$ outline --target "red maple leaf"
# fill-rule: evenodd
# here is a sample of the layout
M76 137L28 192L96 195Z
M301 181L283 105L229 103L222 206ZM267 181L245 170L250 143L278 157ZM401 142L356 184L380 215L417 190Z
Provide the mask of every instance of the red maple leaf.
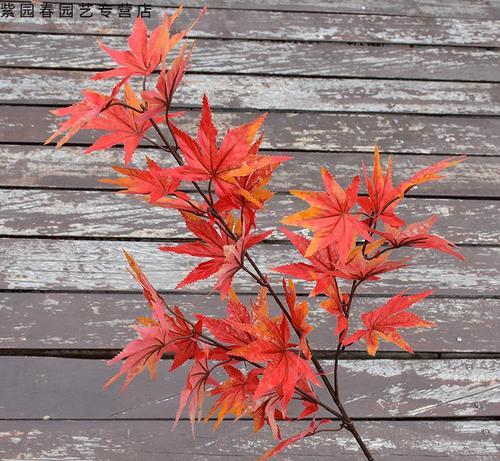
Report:
M184 58L185 46L183 46L178 55L167 72L161 70L156 86L156 91L152 90L142 92L142 96L147 105L147 111L143 117L148 118L155 118L159 113L166 113L170 108L174 94L181 82L187 69L191 55L192 48L187 56Z
M225 343L231 347L236 347L245 345L255 340L255 336L247 331L235 326L246 325L250 326L253 320L251 315L247 308L237 297L233 290L231 290L227 305L227 314L226 318L222 319L213 318L198 314L198 318L202 319L204 327L208 329L213 336L219 341Z
M463 260L463 256L452 248L456 246L447 240L437 235L428 233L437 220L437 216L434 215L424 221L411 224L404 229L405 230L386 226L385 232L375 231L380 235L386 239L390 243L393 248L408 247L424 248L435 249L452 255Z
M380 218L385 223L394 226L399 226L405 223L394 214L394 210L401 196L399 189L393 187L391 173L391 160L389 157L386 175L383 174L380 159L380 153L377 145L375 146L374 153L374 163L371 181L368 177L366 169L363 161L364 178L368 193L368 197L358 197L358 202L367 215L374 219Z
M254 399L258 399L271 392L281 392L283 396L283 406L286 407L294 394L296 385L300 377L319 386L319 381L311 369L309 363L292 350L295 344L289 343L290 333L287 319L283 316L276 319L268 318L267 309L259 309L254 311L259 320L251 330L257 339L250 344L233 349L229 354L238 357L242 357L252 362L262 362L266 363L260 383L254 395Z
M126 177L115 179L101 179L102 182L116 185L124 189L119 193L144 195L148 196L150 203L154 203L163 197L171 195L176 196L188 197L187 194L177 191L181 179L173 178L164 171L167 170L162 168L152 159L146 156L147 165L147 169L127 168L114 166L113 169Z
M392 298L384 305L374 310L362 314L361 318L366 328L359 330L343 341L343 345L347 346L363 338L365 339L367 346L367 352L374 357L378 348L378 341L379 337L387 341L395 344L408 352L413 352L413 350L396 330L399 328L422 327L427 328L434 326L434 324L426 321L413 313L405 312L410 306L430 295L433 291L428 291L415 295L405 296L401 293Z
M174 370L197 355L199 351L198 340L199 337L202 332L202 321L200 320L193 325L187 321L182 312L179 308L175 306L174 311L175 315L172 319L172 324L169 331L169 338L171 338L171 345L169 348L169 352L173 352L174 356L170 371Z
M250 123L228 130L220 146L217 143L217 130L212 121L212 116L207 96L205 94L203 99L201 119L196 140L172 124L171 125L175 138L186 160L186 164L173 169L170 173L182 179L193 181L213 181L216 193L220 196L224 195L224 189L229 184L235 184L235 178L248 175L257 169L276 163L273 157L269 157L257 155L251 149L253 141L266 116L262 115Z
M114 99L116 92L109 96L91 90L85 89L82 91L84 99L70 106L50 111L53 114L59 117L64 117L69 116L69 119L62 122L57 130L51 135L47 139L44 143L45 145L51 142L57 137L62 135L56 145L57 149L63 145L79 131L96 118Z
M466 160L467 156L463 155L461 156L453 157L449 157L419 171L415 174L407 181L399 185L398 188L402 194L406 193L412 188L420 184L441 179L445 177L439 173L445 169L458 164Z
M153 326L134 326L140 337L132 341L122 349L123 350L107 363L111 365L125 359L119 372L110 379L105 385L105 388L109 386L125 373L127 376L121 388L122 391L126 389L132 380L138 375L147 367L149 371L151 379L155 379L157 372L157 365L164 353L168 352L171 342L169 338L169 330L159 323Z
M320 302L320 306L337 318L337 324L335 332L336 337L342 334L343 338L347 332L349 326L348 321L344 307L348 304L349 298L349 294L342 294L340 288L330 285L326 291L328 298L324 301Z
M205 8L201 11L199 17L193 22L189 28L171 36L170 33L170 27L182 11L182 5L170 18L165 14L161 25L154 29L148 38L148 30L142 18L137 18L132 31L128 39L129 50L124 51L114 50L99 42L99 46L120 66L118 68L97 73L92 79L103 79L121 76L125 80L133 75L147 76L154 72L160 63L165 60L167 54L176 46L178 42L188 34L207 9Z
M300 349L305 356L309 359L311 358L311 352L307 343L307 336L312 332L313 328L307 321L309 310L309 304L305 299L298 303L294 284L292 280L287 281L283 278L283 287L293 326L300 335Z
M316 282L315 286L311 291L310 296L315 296L326 291L337 271L339 257L335 245L329 245L326 247L318 250L311 256L307 257L311 264L301 262L280 266L272 269L272 270L311 282ZM279 229L287 236L291 243L295 246L302 256L305 256L307 249L310 245L310 240L303 236L290 231L284 228Z
M331 422L331 420L325 419L317 423L313 420L306 429L290 437L279 442L275 447L264 454L259 460L263 461L267 460L284 450L288 446L306 437L316 434L321 426Z
M186 384L181 392L179 405L174 424L175 428L181 416L184 409L189 401L188 413L191 423L193 436L194 438L194 426L195 420L201 421L203 403L206 396L206 384L215 385L218 383L211 375L212 370L208 361L209 350L205 349L198 352L194 359L194 363L188 374Z
M220 290L222 299L228 295L233 276L241 269L245 252L251 247L265 239L273 230L258 234L250 234L240 237L236 242L224 232L218 230L209 222L190 214L183 214L188 229L201 240L173 246L164 245L159 248L163 251L172 252L179 254L186 254L197 257L206 257L210 259L201 263L194 268L176 287L180 288L213 275L217 278L216 288Z
M339 264L338 268L334 274L338 277L350 280L365 281L374 281L379 280L378 276L384 273L396 270L407 266L408 258L401 260L389 260L390 252L386 252L377 256L369 256L372 252L383 244L384 240L381 239L365 246L355 246L349 255L345 263Z
M291 193L310 204L310 208L286 217L281 221L285 224L308 228L314 232L314 236L305 253L306 258L320 250L334 244L338 252L340 260L345 260L353 242L359 234L371 241L367 226L359 220L358 216L350 212L357 200L360 178L356 176L348 188L344 191L327 170L323 167L321 171L326 192L319 192L292 190Z
M210 395L220 395L204 420L207 420L218 411L217 420L214 426L215 431L228 413L233 414L237 420L248 411L249 406L252 400L252 396L257 388L259 380L258 375L262 372L258 369L252 369L249 373L245 375L238 369L232 366L223 366L229 377L226 381L217 385L210 393Z
M109 134L105 134L98 138L84 153L88 154L94 151L106 149L118 144L123 144L125 156L124 157L125 164L129 163L133 154L146 133L152 125L149 119L139 119L142 112L141 103L137 96L128 84L125 87L125 103L132 108L128 108L121 105L113 105L103 112L98 117L87 124L86 128L109 131Z
M255 215L257 211L263 208L264 204L274 196L274 193L265 188L269 182L274 171L281 163L290 159L292 157L284 156L274 156L269 158L272 163L261 168L257 168L248 175L234 178L234 184L229 184L225 185L223 193L214 207L220 212L226 212L232 210L240 210L248 227L255 227ZM260 144L262 140L262 135L251 147L248 154L249 158L257 158Z
M116 356L107 363L111 365L124 359L120 371L106 383L105 387L109 386L125 373L127 376L122 387L123 391L137 375L141 373L147 367L153 380L156 376L157 365L164 353L170 352L174 354L174 359L170 370L173 370L195 356L199 351L197 340L201 331L202 323L200 319L194 326L187 322L179 308L174 308L172 317L166 313L167 306L164 301L153 287L132 256L124 250L132 275L142 286L144 295L153 312L153 318L144 318L138 319L143 326L134 326L140 337L132 341Z

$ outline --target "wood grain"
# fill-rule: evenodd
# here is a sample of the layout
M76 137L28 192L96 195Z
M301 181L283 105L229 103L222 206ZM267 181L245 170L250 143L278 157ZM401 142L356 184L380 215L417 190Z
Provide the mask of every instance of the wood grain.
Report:
M347 0L340 2L335 2L324 0L303 0L299 4L292 0L209 0L205 2L198 0L186 1L186 6L202 6L206 4L212 8L232 8L289 11L298 11L340 13L386 14L391 15L469 18L491 18L500 16L500 9L497 1L479 0L468 1L468 8L464 8L461 0L442 0L438 2L426 0ZM152 0L152 4L162 4L161 0Z
M198 39L191 61L191 70L195 72L210 72L240 74L292 75L332 77L428 79L499 82L500 53L495 49L452 47L415 47L396 45L365 46L360 44L255 41L239 40L234 41ZM84 69L99 69L112 67L113 63L109 56L97 48L91 37L75 35L62 35L5 33L0 35L0 47L2 51L0 66L9 67ZM126 37L111 36L106 38L107 46L118 49L126 49ZM57 48L57 55L52 51Z
M497 155L500 142L500 117L461 117L453 116L439 117L408 115L345 114L323 113L292 113L269 113L265 125L265 138L261 147L268 149L284 150L288 149L310 151L373 152L373 146L377 143L383 152L394 153ZM48 112L49 108L41 107L9 106L2 106L0 117L0 138L3 143L42 143L56 128L58 120ZM224 132L226 128L244 123L256 117L259 113L251 112L218 112L214 117L220 131ZM199 114L195 111L189 111L177 122L183 129L191 133L195 133ZM72 138L72 143L88 143L96 139L95 134L84 131Z
M91 189L115 188L115 186L97 181L105 177L113 177L111 166L123 163L123 155L121 147L95 152L90 155L81 155L86 148L65 146L58 150L51 146L15 145L0 145L0 187L82 188ZM293 158L275 171L269 187L272 191L281 192L287 191L293 187L312 189L318 187L319 171L321 166L328 166L341 182L359 173L363 161L369 166L373 160L372 154L367 154L348 152L292 152L286 153ZM412 189L410 196L477 197L500 198L500 157L491 157L487 159L471 156L465 162L446 171L446 180L428 183L424 186ZM441 155L392 155L394 182L399 183L407 179L413 173L443 159ZM155 150L139 148L130 166L144 169L146 165L144 156L148 155L164 166L174 166L174 161ZM262 153L273 155L272 151ZM383 161L387 160L388 156L383 156Z
M0 261L0 289L59 290L138 290L135 282L126 271L122 253L122 247L131 252L158 290L173 290L176 285L193 267L196 259L155 250L161 242L137 242L64 240L12 238L1 238L0 251L4 256ZM388 274L380 281L374 284L368 283L361 292L379 294L395 293L407 288L420 291L432 287L435 294L450 296L456 295L477 296L496 296L500 294L500 281L497 276L500 247L463 247L460 252L467 258L465 262L457 261L450 256L424 251L418 253L414 260L414 265L394 273ZM299 260L295 252L288 244L269 244L258 247L252 254L261 268L265 270L280 265ZM238 291L247 292L254 289L253 282L250 286L246 277L237 275L234 286ZM194 290L210 291L213 287L213 280L199 282L193 286ZM280 284L279 274L270 274L271 283ZM298 290L303 293L304 287L299 283Z
M0 326L0 349L117 349L122 347L135 336L131 328L136 318L149 314L149 309L141 294L111 293L24 293L2 292L0 296L0 311L2 319ZM417 352L499 352L497 319L500 311L500 301L496 299L430 298L424 302L416 305L411 309L416 313L437 324L436 328L423 331L410 329L404 332L404 336ZM187 313L201 312L205 315L221 317L225 315L225 304L216 294L206 295L167 293L164 298L170 305L179 305ZM309 338L311 346L318 350L331 350L333 343L332 330L336 321L318 305L322 298L310 299L310 322L316 328ZM351 324L354 331L359 325L359 311L371 309L383 304L388 298L360 296L355 302ZM381 342L380 351L398 350L389 343ZM364 350L364 343L355 343L348 350ZM242 301L249 305L250 297L243 294ZM271 302L271 310L277 312L276 306Z
M395 156L397 181L446 155L469 154L470 160L449 172L449 180L413 190L401 214L417 219L433 213L444 215L435 230L460 243L466 262L432 252L421 252L412 267L383 277L379 283L367 285L355 304L352 329L359 327L359 312L383 304L388 296L408 287L413 292L434 287L434 295L413 309L439 328L403 332L418 353L417 359L341 360L341 388L348 409L378 461L447 461L464 457L476 461L498 460L499 411L498 310L500 306L498 205L500 174L500 74L500 4L498 0L395 0L295 1L285 0L207 0L211 9L190 37L198 39L191 70L176 102L189 109L179 124L192 133L196 129L201 89L208 89L221 132L269 110L264 149L292 153L293 160L278 171L271 187L279 193L262 217L261 227L266 229L302 205L284 193L289 187L318 188L318 168L325 163L343 180L358 171L360 161L370 162L374 143ZM121 248L129 249L169 303L182 305L186 311L221 316L225 309L210 279L173 294L174 285L199 261L157 252L159 242L189 237L172 213L114 193L96 179L113 175L109 165L123 161L120 148L88 156L78 155L96 136L84 131L59 151L41 145L57 123L44 106L63 105L74 100L92 73L113 64L94 42L100 35L111 48L124 48L133 19L90 19L0 19L0 105L0 204L0 264L0 458L4 460L201 460L254 459L275 444L267 431L255 436L248 420L225 424L215 435L210 426L201 424L193 441L188 421L181 421L176 433L169 432L186 372L162 373L155 383L141 376L124 395L101 386L118 368L108 369L103 360L28 356L39 354L104 354L121 347L135 335L131 327L136 317L149 313L137 286L126 270ZM303 440L281 458L297 461L319 459L360 460L360 454L348 433L326 434ZM325 352L334 349L332 331L335 322L319 306L320 299L311 299L312 347ZM268 268L300 258L277 232L271 242L253 251L259 265ZM257 288L245 276L238 276L235 284L246 304ZM157 24L161 13L178 2L154 0L153 17L147 24ZM197 15L204 1L188 0L183 26ZM144 153L159 158L155 151L141 146L133 165L144 165ZM487 353L488 359L465 359L467 353ZM305 422L285 429L285 435L300 430ZM382 342L381 350L389 354L396 349ZM301 298L307 297L307 286L298 284ZM273 274L270 280L279 288L279 277ZM354 345L352 351L363 351L363 343ZM160 366L164 372L171 362L164 360ZM334 365L324 360L328 372Z
M485 19L443 18L352 14L335 14L321 13L238 10L209 10L191 34L192 38L210 37L214 38L263 40L267 39L278 40L380 43L397 43L423 45L498 46L500 35L498 20L489 18ZM133 18L125 19L115 16L108 19L96 16L85 21L78 17L72 18L26 18L16 17L3 20L2 28L4 32L34 32L84 34L113 34L128 35ZM179 22L174 31L184 27L198 15L198 9L191 9ZM165 10L155 9L152 13L152 18L145 21L151 26L158 24L160 15Z
M151 382L145 374L136 379L127 392L119 394L117 384L105 393L102 388L103 383L119 370L119 365L108 369L105 362L100 360L35 357L0 357L3 372L0 378L3 391L3 403L0 413L1 419L41 419L45 414L55 419L106 419L175 418L179 396L187 375L185 368L173 373L166 372L170 361L161 362L157 381ZM353 417L394 417L495 416L500 408L500 395L498 379L500 364L493 360L465 360L420 360L416 361L396 360L343 360L340 365L340 385L344 392L344 400L347 409ZM328 374L333 368L333 361L323 361L323 367ZM296 408L290 408L290 415L295 414ZM34 380L38 385L33 388ZM27 393L32 398L26 399Z
M5 461L14 461L30 459L43 459L49 461L86 461L93 459L116 461L143 461L146 455L149 461L163 461L171 457L181 461L224 461L231 457L246 461L253 461L277 443L266 430L255 435L251 422L242 421L236 424L226 423L214 434L210 425L200 424L196 426L197 437L193 440L190 425L186 420L180 422L175 432L171 432L171 423L164 421L126 421L66 421L0 421L1 453ZM394 422L360 421L357 425L377 460L390 461L401 459L408 461L448 461L453 458L468 457L477 461L496 461L499 453L498 438L500 424L495 421L398 421ZM281 458L293 461L309 461L313 452L315 459L328 460L332 459L332 451L344 461L359 461L361 455L348 434L323 433L317 436L304 439L285 452ZM299 432L308 423L284 427L286 436Z
M79 236L109 238L139 238L162 239L192 238L193 236L185 227L184 222L176 211L152 206L148 203L129 195L101 192L83 191L13 190L0 190L0 201L3 205L0 211L0 234L18 236ZM434 214L441 218L432 230L458 244L500 244L500 231L497 224L497 217L500 213L500 202L491 200L427 199L407 198L398 208L400 216L409 222L422 220ZM287 240L277 229L283 217L306 208L306 203L289 195L277 195L259 215L258 228L264 230L275 230L270 239Z
M176 106L198 108L203 94L207 94L214 108L250 110L325 112L402 113L427 114L500 115L500 84L485 83L434 82L354 79L331 79L291 77L258 77L238 75L207 75L199 74L186 76L176 95ZM116 82L108 80L90 81L93 73L85 71L45 70L3 69L0 78L0 104L28 104L67 105L80 99L81 90L89 86L98 91L109 93Z

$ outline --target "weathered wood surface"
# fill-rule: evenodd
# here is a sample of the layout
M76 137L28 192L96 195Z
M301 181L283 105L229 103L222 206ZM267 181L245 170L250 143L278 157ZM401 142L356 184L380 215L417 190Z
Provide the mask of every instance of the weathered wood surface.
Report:
M146 4L158 7L177 7L182 4L186 9L207 6L211 9L220 9L288 11L329 13L381 14L405 16L419 16L467 18L500 18L500 6L497 0L468 0L466 9L462 0L441 0L437 2L433 0L346 0L340 1L318 0L303 0L299 3L293 0L189 0L182 2L176 1L152 0ZM78 0L53 0L53 3L82 3ZM145 3L141 0L130 0L126 3L134 5L141 5ZM98 3L116 5L116 0L102 0ZM24 0L12 0L17 3Z
M21 187L58 188L113 189L117 186L97 181L105 177L114 177L115 173L110 166L123 163L123 149L117 148L94 152L90 155L83 155L84 147L64 146L58 150L51 146L25 145L0 145L0 186ZM326 166L342 181L359 173L363 161L368 165L372 164L374 155L349 152L298 152L293 151L285 153L293 158L275 171L269 187L275 192L284 192L295 187L313 189L318 187L320 166ZM470 156L467 161L448 170L444 181L430 182L421 187L413 188L409 195L414 196L470 197L493 198L500 198L500 157L483 158ZM443 159L442 155L392 155L395 183L399 183L407 179L415 172ZM147 155L158 161L162 166L174 166L174 161L152 149L138 149L130 166L141 168L146 168L145 156ZM261 151L266 155L274 152ZM387 160L388 156L383 156L383 161Z
M120 367L107 368L105 361L46 357L0 357L2 372L0 379L3 400L0 415L0 419L41 419L45 414L55 419L104 419L175 418L180 393L186 378L186 371L168 373L169 361L161 362L157 380L152 383L144 373L129 387L128 392L120 394L116 385L106 392L101 387ZM500 409L500 384L498 378L500 363L493 360L414 360L344 360L340 362L341 372L340 386L344 391L346 409L356 418L482 416L495 416ZM333 368L333 361L324 361L323 366L328 374ZM38 384L33 388L33 381Z
M383 0L349 0L345 1L303 0L299 4L293 0L255 0L251 1L245 0L209 0L205 2L194 0L185 2L185 6L202 6L206 4L212 8L233 8L267 10L342 13L386 14L390 15L471 18L498 18L500 14L500 6L497 0L475 0L467 2L467 7L459 0L441 0L437 2L430 0L397 0L393 1ZM163 4L161 0L152 0L152 5Z
M0 243L0 253L4 255L0 262L0 289L63 290L137 290L137 285L119 261L123 260L122 249L126 249L134 255L153 284L160 290L173 290L175 286L192 268L195 261L201 260L154 250L163 242L123 242L118 241L11 238L1 238ZM386 274L378 283L369 283L359 292L379 294L397 293L404 287L414 290L433 287L435 294L450 296L458 295L475 296L500 296L500 281L497 276L500 247L476 247L460 248L467 261L458 261L450 256L431 252L421 252L414 258L413 265L391 274ZM299 260L299 256L289 244L268 244L256 247L252 254L257 262L264 270ZM237 275L234 286L243 292L253 292L254 286L249 284L247 278ZM213 287L213 280L198 282L190 291L210 291ZM280 284L279 274L270 273L270 282ZM300 283L297 290L304 292Z
M27 236L74 236L111 238L139 238L162 239L192 238L193 236L185 227L184 223L177 211L152 206L148 203L133 196L108 192L81 191L19 190L0 190L0 235ZM498 226L497 218L500 213L500 202L493 200L468 200L407 198L398 208L400 216L409 222L422 220L434 214L441 217L432 230L458 244L500 244L500 230ZM306 208L306 203L289 195L277 195L268 204L267 208L260 213L258 223L259 230L275 230L270 239L288 240L277 228L283 217Z
M204 93L208 95L214 108L250 110L326 112L400 113L428 114L500 115L500 84L487 83L435 82L389 80L303 78L299 77L263 77L224 75L208 75L198 74L186 76L176 95L176 106L198 108ZM0 78L0 104L32 104L67 105L80 99L82 89L88 87L92 73L85 71L47 70L3 69ZM101 80L91 84L92 88L109 94L116 81Z
M318 166L326 164L342 179L353 175L362 159L369 164L374 143L395 156L397 180L448 155L469 154L470 160L447 173L449 180L417 188L402 209L404 218L415 208L412 220L434 213L445 215L435 230L461 244L465 263L435 252L421 252L415 265L366 286L355 307L370 309L383 303L389 296L408 286L413 293L433 286L435 295L415 307L415 312L438 324L438 329L403 332L419 354L411 360L383 342L380 349L395 360L342 360L342 386L348 407L378 461L468 458L475 461L496 461L499 451L497 422L466 418L496 418L499 413L498 310L500 306L498 204L500 173L500 73L500 2L496 0L440 0L347 0L342 2L271 0L207 0L211 8L191 38L198 38L192 71L176 102L186 107L198 107L202 88L208 89L221 131L269 110L264 149L292 153L293 160L279 169L271 188L279 192L262 221L262 228L271 227L275 218L304 206L284 193L289 187L319 188ZM122 397L116 388L104 393L100 385L119 368L108 369L103 360L25 356L33 354L104 357L133 338L133 319L149 312L134 280L127 274L121 248L129 249L169 302L210 315L223 315L224 304L212 290L213 280L202 282L179 294L171 291L197 260L157 252L159 242L188 237L172 213L111 192L112 186L96 182L97 178L114 176L109 166L122 161L120 148L88 156L78 155L96 134L81 133L59 152L41 145L57 123L44 106L66 105L93 72L111 64L93 42L100 34L111 47L122 48L133 20L93 18L88 20L0 19L0 101L3 105L0 120L0 235L12 237L0 239L0 354L25 354L0 358L0 446L1 460L162 460L173 457L180 460L254 459L274 444L268 431L254 436L249 420L225 425L214 435L206 424L199 427L197 440L192 440L188 421L181 421L176 434L169 431L186 373L164 374L154 383L142 375ZM290 460L322 459L357 460L361 457L349 434L343 433L307 438L281 457ZM333 323L316 301L311 299L312 347L331 358ZM289 244L269 242L253 252L259 264L267 268L300 258ZM191 132L197 127L198 111L189 109L179 124ZM239 275L236 284L245 303L256 288ZM188 0L186 11L191 20L198 14L201 1ZM143 146L133 164L144 165L143 154L158 155ZM12 421L46 417L81 421ZM360 358L363 344L356 344L350 359ZM175 1L152 0L149 4L175 6ZM166 8L154 7L152 24ZM465 358L467 353L485 353L482 359ZM301 298L307 295L306 285L298 285Z
M26 293L4 292L0 294L0 348L11 349L119 349L136 334L130 329L137 317L149 315L149 309L140 293ZM413 308L416 313L437 324L436 328L423 331L410 329L403 333L416 352L499 352L497 320L500 312L500 299L451 298L428 298ZM225 304L216 294L206 295L169 293L164 296L169 304L181 306L187 313L201 312L210 316L225 316ZM316 329L308 338L313 349L326 351L332 349L334 319L319 306L320 299L310 299L310 322ZM355 302L352 329L358 326L358 309L367 310L381 305L387 298L362 296ZM380 351L397 350L388 343L381 342ZM364 350L364 343L357 343L349 348L355 350ZM242 295L241 300L249 305L250 296ZM275 307L270 300L273 312Z
M500 52L496 49L453 47L414 47L397 45L365 46L357 44L256 41L239 40L235 41L198 39L191 61L191 70L196 73L209 72L241 74L298 75L309 76L314 68L314 75L325 77L392 78L431 80L489 81L499 82ZM98 69L112 67L112 60L93 43L94 37L74 35L14 34L0 34L0 47L2 51L0 66L27 67L31 68ZM126 37L110 36L106 38L106 45L118 49L126 49Z
M373 152L373 145L378 143L383 152L391 153L456 154L479 155L498 155L498 146L500 142L500 117L432 116L405 115L347 114L321 113L295 113L269 113L265 125L266 135L262 144L263 148L281 150L289 149L310 151ZM48 112L49 108L32 106L6 106L2 107L0 118L0 138L5 143L41 143L57 128L58 120ZM220 112L215 114L214 118L222 133L226 128L244 123L258 116L258 112ZM199 117L197 111L188 111L177 123L188 132L195 133ZM82 131L72 139L71 143L89 143L96 139L95 133Z
M193 439L189 422L181 421L175 431L171 432L172 423L167 421L99 421L98 425L93 421L0 421L0 453L5 461L33 460L56 461L86 461L90 460L129 461L163 461L170 458L182 461L225 461L230 458L246 461L253 461L277 444L269 433L262 432L254 434L251 422L241 421L237 424L223 423L217 432L213 433L211 425L201 424L196 426L197 437ZM500 431L500 423L493 421L372 421L368 422L360 421L357 425L377 460L390 461L403 459L407 461L449 461L464 457L476 461L497 461L499 452L498 435ZM302 440L281 455L282 460L309 461L313 453L314 459L331 460L333 454L343 461L359 461L361 454L347 434L323 433ZM286 436L299 432L308 422L286 426Z
M189 35L193 38L203 37L232 39L277 40L381 43L393 43L423 45L498 46L500 35L499 20L490 18L484 19L416 17L360 14L339 14L296 12L262 11L242 10L209 10L194 31ZM108 18L95 17L85 20L78 17L72 19L55 17L49 18L2 18L2 31L7 32L33 32L87 34L112 34L128 35L133 18L128 19L120 18L116 16ZM192 9L179 21L174 30L184 27L198 15L198 9ZM152 18L144 20L155 26L163 10L155 9L152 14Z

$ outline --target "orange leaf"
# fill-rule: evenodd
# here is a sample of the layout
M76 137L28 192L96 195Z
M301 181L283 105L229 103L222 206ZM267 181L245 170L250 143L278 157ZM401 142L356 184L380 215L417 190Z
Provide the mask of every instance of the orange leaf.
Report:
M318 251L332 244L336 247L341 260L345 260L352 244L358 235L362 235L366 240L371 240L367 226L351 211L358 199L359 177L355 177L350 186L344 191L327 170L322 168L322 176L326 192L312 192L295 190L289 191L294 195L309 203L311 208L291 215L283 219L282 223L312 229L314 236L305 253L305 257L310 257Z
M342 342L345 346L349 345L364 338L367 345L367 350L369 354L374 356L378 348L378 337L395 344L408 352L414 352L411 348L396 330L400 328L421 327L425 328L434 327L433 323L424 320L415 314L404 311L416 302L420 301L430 295L433 291L427 291L416 295L405 296L401 293L392 298L384 305L374 310L362 314L361 318L366 328L359 330Z

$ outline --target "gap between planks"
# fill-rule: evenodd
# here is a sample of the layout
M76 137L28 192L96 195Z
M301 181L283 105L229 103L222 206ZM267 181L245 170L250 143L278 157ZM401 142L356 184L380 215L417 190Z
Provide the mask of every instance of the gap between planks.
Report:
M110 194L116 194L123 190L111 184L103 187L77 187L53 185L46 185L42 186L34 185L0 185L0 191L24 191L28 192L32 191L43 192L95 192L104 193L103 196ZM404 196L408 198L447 200L452 199L456 200L485 201L490 200L495 201L500 199L500 196L494 195L459 195L437 194L425 194L418 195L409 193ZM284 196L287 197L292 195L288 192L282 190L272 191L276 197ZM194 193L195 190L180 187L178 191ZM368 195L364 193L357 194L362 197Z
M359 351L346 351L341 354L340 360L365 360L369 361L386 360L440 360L483 359L500 360L500 352L440 352L416 351L412 354L401 351L381 351L377 352L376 358L371 356L365 352ZM113 359L122 349L74 349L56 348L52 349L44 348L38 349L0 348L0 356L25 357L46 357L76 359L83 359L104 360ZM335 357L335 351L331 350L312 350L315 357L321 360L333 360ZM162 360L170 360L174 357L170 354L165 354Z

